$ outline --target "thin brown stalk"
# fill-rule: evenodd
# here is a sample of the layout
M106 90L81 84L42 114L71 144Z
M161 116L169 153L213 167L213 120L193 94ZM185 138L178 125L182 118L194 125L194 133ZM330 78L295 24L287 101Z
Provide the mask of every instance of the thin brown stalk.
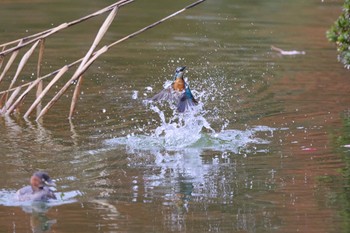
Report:
M97 46L102 39L109 27L113 21L117 13L118 8L116 6L111 12L102 25L99 30L89 50L84 57L76 72L80 72L79 71L85 64L91 56Z
M0 70L1 68L4 60L4 56L0 56Z
M39 79L35 80L35 81L31 83L31 85L27 87L27 88L8 109L5 114L5 115L9 115L10 114L17 108L18 108L18 107L23 101L23 100L25 97L29 92L31 90L40 82L40 79Z
M80 66L79 66L74 74L59 91L47 104L36 118L37 122L41 117L47 113L47 112L60 98L72 84L72 82L78 79L91 65L98 57L106 52L110 48L122 42L148 30L179 14L190 8L191 8L205 1L206 0L200 0L158 21L114 42L108 45L103 47L96 52L92 52L100 41L107 30L115 15L111 12L104 24L106 26L101 27L99 32L96 37L94 42L89 51L84 57L66 66L68 70L68 68L81 62ZM63 70L57 70L38 79L42 80L43 79L59 73ZM76 103L72 104L71 106L70 117L73 112ZM12 86L8 90L0 92L0 94L9 92L13 90ZM19 88L25 86L30 86L32 83L27 83L16 88ZM125 4L132 2L132 0L128 1L119 1ZM76 88L75 93L79 94L79 88ZM117 7L113 8L115 9L108 9L117 12ZM77 98L73 96L73 101L76 102ZM31 113L27 110L26 117ZM44 92L41 93L44 94Z
M158 21L143 28L116 41L108 46L108 48L112 47L126 40L134 37L139 34L144 32L156 26L173 17L185 11L186 10L191 8L207 0L200 0L198 1L197 1L174 13Z
M19 64L15 75L12 79L12 80L8 89L11 89L16 81L21 72L28 60L32 54L37 45L38 45L39 41L38 41L25 53L21 60ZM7 101L8 93L5 93L1 98L0 103L6 102Z
M117 13L118 7L114 7L114 8L110 13L100 28L90 48L83 59L76 71L78 74L91 56L99 43L100 42L107 31L109 27L113 21ZM77 82L72 99L71 104L69 116L70 119L72 117L78 100L80 89L82 81L83 76L79 76Z
M4 59L4 58L3 54L1 57L0 55L0 69L1 69ZM3 46L2 49L3 52L6 48L6 46Z
M13 93L12 93L10 97L7 101L3 108L2 109L2 114L4 114L7 110L14 100L16 96L17 96L21 89L21 87L17 87Z
M15 75L12 79L12 81L9 87L9 89L11 89L16 81L17 79L24 67L27 62L32 54L34 50L37 46L39 42L38 40L24 55L21 60L16 71Z
M41 80L43 80L57 74L62 68L58 69L48 74L46 74L46 75L39 78ZM65 65L69 68L70 68L75 65L76 65L80 62L81 62L83 58L80 58L80 59L73 62L67 65ZM8 89L0 92L0 95L5 93L13 91L13 90L18 87L13 88L9 89ZM20 85L20 87L25 87L31 85L33 81L30 81L30 82Z
M4 60L4 56L0 56L0 70L1 68Z
M22 44L15 47L10 48L0 53L0 55L5 56L26 46L35 42L37 42L42 39L48 37L53 34L59 31L68 27L68 24L66 23L64 23L54 28L48 32L38 37L32 39L23 43Z
M78 100L80 93L80 91L83 79L83 76L79 77L75 87L71 103L69 115L69 118L72 118L76 107L76 104Z
M0 84L2 80L3 79L13 63L15 59L16 58L19 51L15 51L11 56L4 69L0 76ZM1 96L0 101L0 107L2 108L4 103L7 100L9 91L7 92L6 92ZM23 41L20 41L20 45L22 42ZM10 89L12 88L7 88Z
M186 7L181 10L174 13L154 23L139 30L112 43L107 46L109 48L110 48L120 43L137 35L147 30L152 28L165 21L181 13L185 10L193 7L205 1L206 0L200 0ZM45 79L50 77L56 74L61 70L59 69L58 69L42 77L41 78L41 79ZM81 58L67 65L69 68L77 64L83 60L83 58ZM14 87L13 89L9 89L4 91L1 91L0 94L7 93L5 92L13 91ZM22 87L30 85L31 82L21 85ZM93 53L94 56L97 53Z
M49 83L44 89L41 93L35 100L24 115L24 118L28 118L31 113L38 105L42 100L42 99L52 87L61 77L68 69L68 66L65 66L61 68L57 74ZM36 80L41 80L39 79L38 79Z
M37 68L37 78L40 78L41 74L41 70L43 57L45 46L45 39L41 39L40 42L40 46L38 59Z
M37 122L42 116L46 114L49 109L55 104L66 91L70 86L74 80L75 80L85 72L98 57L106 51L108 50L108 46L104 46L93 55L89 60L82 68L79 73L75 73L72 77L61 89L47 104L42 110L36 119Z
M0 76L0 84L1 82L10 68L14 61L19 51L14 51L16 52L13 52L4 69ZM23 40L19 41L19 45L20 45L24 42L22 41Z
M43 57L45 46L45 38L44 38L40 40L40 46L38 59L37 68L37 78L39 81L37 85L36 96L37 98L40 95L43 89L43 80L40 79L41 74L41 70ZM37 112L39 113L41 110L41 104L39 103L37 107Z
M0 45L0 47L10 45L16 43L21 40L25 41L25 43L21 45L13 47L4 51L0 53L0 56L5 56L10 53L11 53L40 39L45 38L59 31L69 27L85 21L93 17L95 17L104 13L110 11L114 9L114 7L121 7L125 5L133 2L135 0L122 0L102 9L91 14L70 22L68 23L61 24L60 26L49 29L24 38L13 41Z

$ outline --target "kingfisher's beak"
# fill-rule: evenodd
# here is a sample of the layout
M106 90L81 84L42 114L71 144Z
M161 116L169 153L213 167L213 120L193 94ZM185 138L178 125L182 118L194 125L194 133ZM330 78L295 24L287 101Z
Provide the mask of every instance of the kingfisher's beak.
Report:
M180 71L183 72L186 68L186 66L182 66L184 67L181 67Z

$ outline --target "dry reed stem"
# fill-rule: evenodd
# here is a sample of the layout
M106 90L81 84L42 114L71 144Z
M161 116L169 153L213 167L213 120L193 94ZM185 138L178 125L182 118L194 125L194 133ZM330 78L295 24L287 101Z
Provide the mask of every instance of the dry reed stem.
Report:
M13 52L4 69L0 76L0 84L2 80L3 79L10 68L16 57L19 51L18 50L14 52ZM19 41L19 45L20 45L24 42L22 41L23 40Z
M137 31L133 33L108 45L108 49L120 43L137 35L147 30L152 28L165 21L181 13L186 10L195 6L207 0L200 0L196 2L166 17L156 22ZM45 79L52 76L53 75L57 74L60 70L61 69L58 69L42 77L41 78L41 79ZM77 64L83 60L83 58L81 58L67 65L69 68ZM2 91L0 93L1 94L15 90L13 89L15 88L11 89L10 89ZM20 86L27 86L31 84L31 82L29 82L22 85ZM92 54L95 55L95 54L96 53Z
M41 39L40 42L40 46L38 58L37 69L37 78L40 78L41 72L42 63L43 57L45 46L45 39Z
M69 118L70 120L73 116L76 106L76 104L78 100L80 93L80 91L83 79L83 76L80 76L78 79L77 84L76 82L76 87L75 87L71 103L69 115L68 119Z
M3 79L13 63L18 54L19 51L15 51L11 56L4 69L0 77L0 84L2 80ZM7 92L3 94L0 99L0 106L3 107L3 103L7 101L8 95L9 92ZM20 41L19 44L22 44L22 41ZM11 89L11 85L10 87L7 89ZM11 84L13 83L12 81ZM15 87L14 90L16 89Z
M14 100L16 96L17 96L21 89L21 87L17 87L13 93L12 93L10 97L7 101L2 109L1 113L4 114L10 106Z
M31 85L27 87L27 88L8 109L5 114L6 115L7 115L11 114L14 110L18 108L19 105L21 105L25 97L29 92L32 88L33 88L41 81L40 79L36 79L35 81L31 83Z
M38 59L37 68L37 79L39 79L39 81L37 85L36 96L37 98L40 95L43 89L43 80L40 80L41 72L42 62L44 53L45 45L45 38L44 38L40 40L40 46ZM41 106L40 102L37 106L37 112L39 113L41 110Z
M0 70L1 68L4 60L4 56L0 56Z
M41 80L43 80L57 74L62 68L58 69L48 74L46 74L46 75L39 78ZM69 69L70 68L75 65L82 61L83 58L79 58L81 59L75 61L71 63L66 65ZM0 92L0 95L8 92L15 91L13 90L17 88L16 87L14 88L8 89ZM30 81L30 82L20 85L21 87L25 87L30 85L35 81Z
M198 1L197 1L174 13L158 21L143 28L116 41L108 46L108 48L112 47L128 39L132 38L137 35L146 31L156 26L173 17L185 11L186 10L191 8L207 0L200 0Z
M59 31L87 20L93 17L95 17L104 13L110 11L114 9L114 7L121 7L134 1L135 0L122 0L102 9L91 14L73 21L66 23L62 24L57 27L52 28L29 36L0 45L0 47L1 47L13 44L19 42L20 40L25 41L25 43L21 45L16 46L6 50L0 53L0 56L6 56L6 55L22 48L23 47L35 42L36 41L49 36Z
M91 56L93 52L107 31L109 27L113 21L117 13L118 8L116 7L115 7L108 16L100 28L89 50L84 57L76 72L80 72L79 71L85 64Z
M72 86L72 82L82 75L97 58L106 51L108 50L108 46L104 46L93 55L81 69L79 73L75 73L70 80L68 80L64 86L61 89L47 104L42 110L36 119L37 122L42 116L46 114L49 109L56 103L69 87L71 84Z
M27 62L32 54L37 45L38 45L39 41L37 41L24 55L21 60L16 71L15 75L12 79L12 80L8 89L11 89L13 86L24 67ZM8 94L6 93L1 97L1 101L0 102L5 101L6 103Z
M100 42L110 26L114 19L117 13L119 7L115 7L110 13L100 28L90 48L83 59L76 71L76 74L80 72L82 68L86 63L93 53L95 49ZM73 115L79 95L80 88L82 80L82 76L80 76L79 78L78 76L78 81L76 86L74 92L71 103L69 117L70 119Z
M12 88L17 79L24 67L27 62L32 54L33 54L34 50L37 46L39 42L38 40L24 55L21 60L19 64L14 77L13 77L10 85L9 88L10 89Z
M61 77L68 69L68 68L67 64L66 66L62 67L57 74L49 83L44 89L41 93L35 100L24 115L24 118L28 118L31 113L34 109L36 107L37 107L42 100L42 99L51 88ZM35 80L37 81L40 80L40 79Z
M68 24L66 23L64 23L54 28L48 32L47 33L35 38L25 42L20 45L19 45L15 47L10 48L0 53L0 56L5 56L9 54L19 50L20 49L26 46L35 42L37 42L42 39L48 37L53 34L59 31L68 27Z
M206 0L199 0L184 8L160 20L143 28L108 45L103 47L93 54L93 51L101 40L115 17L117 11L118 5L110 9L106 9L112 11L103 24L100 29L90 49L84 57L74 62L67 65L59 70L57 70L37 79L38 80L42 80L55 74L57 74L54 79L55 83L64 72L65 74L64 68L68 69L72 66L80 62L81 63L74 74L51 100L46 105L37 116L36 121L38 121L60 98L72 84L72 82L80 78L83 74L99 56L105 53L110 48L120 43L152 28L177 15L205 1ZM81 81L78 80L79 87L76 87L71 104L70 117L72 117L80 89ZM32 106L39 104L42 98L50 88L45 88L46 92L43 91L40 95L32 105L30 109L26 112L25 117L28 117L33 109ZM68 24L62 24L62 25L53 29L46 34L41 34L40 38L36 38L36 40L45 38L45 37L54 33L70 25ZM27 61L27 57L30 57L31 53L29 54L30 49L22 59L16 73L16 80L18 75ZM11 84L10 86L8 90L0 92L6 94L14 89L16 93L21 87L34 85L33 82L30 82L13 89ZM134 0L125 0L117 2L122 4L118 7L132 2ZM105 8L95 13L98 14L104 13ZM11 52L15 53L19 46L18 46ZM38 42L38 41L31 47L35 48ZM71 25L78 23L73 21ZM4 53L0 53L0 56L4 56ZM15 83L15 79L11 83ZM11 97L15 94L13 93Z
M1 68L4 60L4 56L2 54L0 57L0 70ZM2 49L3 52L6 48L6 46L3 46Z

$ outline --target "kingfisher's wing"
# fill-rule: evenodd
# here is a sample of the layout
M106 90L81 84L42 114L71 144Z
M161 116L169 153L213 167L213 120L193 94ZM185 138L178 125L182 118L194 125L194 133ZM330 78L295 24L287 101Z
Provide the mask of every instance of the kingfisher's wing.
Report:
M181 97L177 105L177 108L178 112L182 113L186 111L187 110L191 109L193 107L198 104L198 101L193 98L192 93L189 94L185 92L181 95Z
M173 101L174 99L173 91L171 86L168 87L164 89L160 92L152 97L150 100L153 101Z
M151 98L150 101L157 101L159 102L164 101L173 102L177 103L180 99L185 91L180 91L174 90L172 86L170 84L170 86L164 89L160 92Z

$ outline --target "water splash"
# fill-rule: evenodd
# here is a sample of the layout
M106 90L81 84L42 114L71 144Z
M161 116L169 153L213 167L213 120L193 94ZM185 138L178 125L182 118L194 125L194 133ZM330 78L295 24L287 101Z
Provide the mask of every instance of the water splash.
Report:
M161 120L161 125L156 128L152 136L160 141L164 147L169 149L174 148L183 148L188 146L194 143L200 139L202 130L205 129L210 131L215 132L210 126L210 125L200 112L202 106L197 106L191 111L184 114L178 114L174 112L172 117L166 122L165 113L155 106L151 106L151 110L152 110L158 114Z
M207 81L204 85L202 82L194 83L192 92L199 101L198 105L193 107L191 110L184 113L177 113L176 103L155 103L147 101L144 102L145 106L153 112L159 117L159 121L152 119L148 122L147 127L155 122L160 124L149 131L143 130L139 134L135 133L131 133L123 137L113 138L105 141L107 145L113 147L123 145L132 153L136 151L155 151L155 153L160 150L177 151L189 148L194 148L198 150L209 149L223 151L230 151L235 153L239 153L245 148L252 144L265 144L269 143L267 139L262 139L257 136L258 132L266 131L272 133L275 129L263 126L249 127L245 130L229 129L230 124L230 120L224 118L221 113L225 114L229 106L226 106L229 102L227 98L236 98L232 95L233 89L227 86L227 80L224 76L206 78ZM205 106L208 105L215 100L215 109L205 110ZM214 130L207 119L210 119L219 130ZM164 87L171 85L172 81L166 81ZM191 85L189 80L185 77L185 81ZM147 92L152 90L146 88ZM205 76L210 74L201 74ZM168 110L170 107L170 116Z
M187 196L205 198L219 198L224 203L232 202L235 195L235 186L222 191L227 180L237 180L237 167L234 154L243 157L254 154L268 152L269 141L276 129L265 126L234 126L241 129L232 129L232 101L238 101L232 88L224 77L219 79L193 85L193 93L199 101L199 105L195 106L192 110L184 113L177 113L175 104L161 104L147 103L146 107L160 119L149 119L143 131L136 133L131 133L125 136L113 138L105 141L107 146L98 151L93 151L94 154L125 147L126 151L129 155L127 159L128 166L137 169L142 167L143 175L144 197L140 196L138 183L134 184L134 201L150 201L150 197L160 194L154 192L155 187L161 187L164 192L164 203L170 204L180 196L186 197ZM228 174L223 178L223 168L228 170Z
M190 111L183 114L176 113L175 107L171 106L173 113L171 117L167 120L164 112L154 105L150 105L150 109L158 115L160 119L160 125L153 130L150 134L144 134L142 135L133 133L126 136L106 140L106 144L111 146L118 145L124 145L131 151L129 152L144 150L152 151L167 150L171 150L176 151L188 148L205 149L209 149L223 151L231 151L236 153L240 153L240 149L250 144L268 144L267 140L256 137L256 133L264 131L272 133L275 129L264 126L258 126L250 128L246 130L237 130L225 129L229 126L229 121L225 120L219 132L216 132L211 126L204 116L203 105L201 104Z
M201 123L196 122L195 127L190 127L187 125L183 126L182 129L189 127L187 131L179 133L179 128L171 124L165 126L163 125L155 131L162 131L162 135L151 134L153 135L138 135L132 134L125 137L120 137L106 140L106 144L112 146L124 145L128 148L130 152L139 151L153 151L168 150L179 151L188 148L192 148L202 150L209 149L217 151L228 151L240 154L244 149L253 144L268 144L269 140L256 137L256 133L261 132L273 132L274 128L264 129L266 127L259 126L245 130L224 130L217 133L203 133Z
M150 135L129 135L125 137L114 138L107 141L110 149L121 146L125 146L130 156L128 160L128 166L137 169L141 167L148 167L151 169L144 169L142 174L144 189L144 198L148 200L151 196L158 195L154 193L155 187L161 187L165 190L164 199L170 199L172 201L177 198L180 194L206 198L221 198L225 204L234 200L235 187L230 188L223 193L218 186L218 181L223 180L222 167L230 167L230 171L225 178L231 180L236 179L237 175L237 169L232 154L242 155L242 157L257 153L266 153L266 148L261 149L265 145L270 144L268 140L260 138L256 135L265 135L264 137L272 137L275 129L264 126L258 126L245 130L222 130L219 132L205 132L203 122L199 123L197 121L194 128L198 128L196 132L192 129L191 123L185 122L190 125L182 126L182 130L189 127L185 137L174 139L171 137L167 138L168 135L178 134L177 126L174 122L174 128L166 125L170 122L163 123L158 127L162 132L159 136L154 133ZM208 157L204 160L203 153L206 149L213 152L212 157ZM140 201L138 195L138 191L135 191L135 202Z

